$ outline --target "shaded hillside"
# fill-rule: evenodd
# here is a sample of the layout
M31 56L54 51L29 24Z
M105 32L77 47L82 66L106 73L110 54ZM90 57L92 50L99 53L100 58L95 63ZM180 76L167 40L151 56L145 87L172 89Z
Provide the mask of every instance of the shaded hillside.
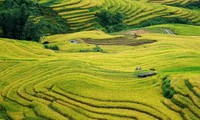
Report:
M49 27L44 28L44 32L51 34L63 33L80 31L87 30L104 29L104 27L99 24L96 14L102 10L105 10L111 12L120 12L124 17L125 15L125 20L123 20L124 25L127 25L129 28L142 27L158 24L174 23L191 24L196 25L200 25L200 12L196 10L184 8L180 6L175 7L174 4L186 5L190 4L194 4L199 1L193 0L182 0L178 1L172 0L168 1L168 0L163 1L155 0L146 1L144 0L125 0L127 1L119 0L114 1L112 0L61 0L63 1L57 0L52 1L48 0L39 0L41 8L40 9L42 14L39 16L32 17L33 20L39 21L43 20L50 24Z

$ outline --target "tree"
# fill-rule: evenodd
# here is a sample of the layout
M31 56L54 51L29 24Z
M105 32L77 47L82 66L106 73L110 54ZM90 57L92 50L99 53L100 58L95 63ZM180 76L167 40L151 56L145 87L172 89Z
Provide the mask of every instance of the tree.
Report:
M127 24L123 23L123 22L125 18L123 14L119 12L115 12L113 13L109 11L103 10L102 10L95 15L98 17L98 21L102 27L103 26L106 30L108 32L113 32L122 30L128 27L125 25Z

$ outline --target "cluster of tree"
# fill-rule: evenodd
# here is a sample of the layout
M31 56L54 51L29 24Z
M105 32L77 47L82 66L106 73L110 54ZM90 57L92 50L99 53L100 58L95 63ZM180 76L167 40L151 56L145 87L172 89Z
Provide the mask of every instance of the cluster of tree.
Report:
M131 27L137 28L149 26L153 25L162 24L172 23L185 24L194 24L188 19L184 18L174 17L170 18L169 16L169 18L159 17L154 17L156 18L149 19L145 21L139 23L139 24L133 26Z
M53 17L57 15L50 10L47 10L32 0L5 0L3 4L0 8L0 37L10 38L14 39L25 40L31 40L39 42L41 37L45 35L61 33L66 32L69 30L66 23L62 19L58 17ZM36 18L40 16L45 19L42 19L38 21L34 18ZM48 15L50 14L55 14L50 17ZM44 17L47 16L46 18Z
M40 28L38 23L37 26L30 18L31 15L35 15L38 14L38 4L30 0L5 0L1 8L0 9L0 25L2 29L2 37L17 39L23 39L39 41L41 35L40 34L38 30Z
M111 12L106 10L102 10L95 15L98 17L98 21L101 26L104 27L107 32L114 32L122 30L128 27L127 26L124 22L123 22L125 18L125 17L122 13L118 12Z
M189 3L183 6L183 7L191 9L200 9L200 0L198 1Z
M172 4L172 6L181 7L187 8L190 9L199 9L200 7L200 0L193 2L189 2L186 4L179 4L181 3Z

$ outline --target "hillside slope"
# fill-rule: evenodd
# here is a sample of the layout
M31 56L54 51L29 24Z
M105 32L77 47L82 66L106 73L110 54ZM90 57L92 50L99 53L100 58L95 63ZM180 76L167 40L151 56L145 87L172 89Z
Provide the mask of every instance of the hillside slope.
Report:
M200 36L200 26L187 25L183 24L160 24L162 25L157 25L146 27L145 30L148 30L152 32L161 33L166 33L165 29L166 31L166 29L172 31L173 34L181 35L194 36Z
M158 0L148 0L150 1L144 0L114 0L116 1L110 0L61 0L38 0L40 8L41 16L32 16L31 20L32 19L37 22L41 20L47 22L50 26L44 29L43 32L49 35L61 33L65 33L81 31L94 30L99 29L104 30L104 27L100 25L98 18L95 13L99 13L102 9L111 12L111 13L118 12L122 13L125 16L124 25L128 26L128 28L132 28L143 27L160 24L175 23L189 24L196 25L200 25L200 12L198 7L199 1L197 0L166 0L162 1ZM0 5L2 4L4 0L0 1ZM194 5L197 4L197 6Z
M122 13L126 18L124 22L129 26L131 27L135 27L140 26L140 27L147 26L154 24L161 24L164 22L163 21L176 23L177 22L185 22L196 25L200 25L200 12L198 11L180 7L175 7L170 5L174 5L178 4L183 5L195 2L198 2L195 0L166 0L162 1L156 0L152 0L148 1L144 0L114 0L62 0L64 1L57 0L53 1L43 0L38 1L43 5L52 8L56 13L57 11L58 15L67 20L68 24L69 24L72 31L93 30L99 28L99 24L96 19L98 18L95 15L99 10L104 9L108 10L112 12L116 12L117 11Z
M83 46L91 48L95 46L84 43L80 43L76 44L70 43L71 39L80 40L89 36L90 39L98 40L112 39L115 43L115 37L96 31L89 32L82 32L73 34L49 36L44 40L50 42L51 44L64 45L60 51L54 51L46 49L40 44L33 42L23 41L19 41L1 38L0 41L0 106L0 118L5 119L78 119L82 120L93 119L136 119L147 120L161 119L166 120L199 119L200 81L199 83L200 63L200 38L193 36L183 36L156 34L144 34L139 40L146 39L156 40L158 42L138 46L120 45L99 45L107 53L93 52L78 52ZM144 78L138 78L135 69L137 67L142 67L145 72L150 68L154 68L159 73L155 76ZM162 94L163 81L167 79L171 80L170 85L170 89L174 88L175 94L171 99L164 98ZM74 52L66 51L64 48L69 46Z

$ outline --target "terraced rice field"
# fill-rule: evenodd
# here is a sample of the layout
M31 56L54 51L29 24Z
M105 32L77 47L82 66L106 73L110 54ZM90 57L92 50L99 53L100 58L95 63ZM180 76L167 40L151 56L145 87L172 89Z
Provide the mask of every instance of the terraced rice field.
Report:
M144 0L94 0L65 0L61 1L59 0L51 1L51 2L47 0L40 0L39 2L50 7L55 11L63 18L66 19L70 26L71 30L76 31L89 30L93 30L97 28L99 28L99 23L97 23L95 14L101 9L105 9L113 12L118 11L125 15L126 19L124 22L129 26L132 26L137 25L143 22L157 17L178 18L182 18L190 20L193 24L198 25L200 25L200 12L179 7L173 7L168 5L171 4L185 4L193 2L196 2L196 0L152 0L148 1Z
M134 26L157 17L168 18L182 18L187 19L196 25L200 25L200 13L199 11L191 10L179 7L173 7L169 5L174 4L185 4L195 2L198 0L148 0L150 1L142 0L61 0L39 0L39 3L46 6L51 8L61 17L65 19L68 23L72 31L94 30L98 28L99 28L99 24L97 21L97 17L94 15L101 9L105 9L114 12L118 11L125 15L126 18L124 22L129 26ZM0 5L3 1L5 0L0 0Z
M112 39L114 44L116 40L124 37L122 35L116 36L108 35L99 31L91 31L87 32L82 32L64 35L47 36L43 41L48 41L52 44L56 44L60 47L61 51L55 51L44 49L43 45L34 42L22 41L18 41L1 38L0 41L0 106L0 119L76 119L80 120L97 119L130 119L153 120L157 119L164 120L200 119L199 113L200 107L200 84L199 79L200 67L200 38L193 36L182 36L158 34L144 34L138 40L148 39L149 40L155 40L158 42L136 46L130 46L125 44L107 45L99 45L106 53L92 52L78 52L83 48L92 48L96 45L84 43L82 39L88 38L100 41ZM168 74L171 81L171 86L177 92L171 100L163 97L161 88L162 84L162 78ZM150 67L156 69L158 75L145 78L138 78L135 69L137 67L142 67L144 71L148 71ZM68 40L78 40L79 44L73 44Z

